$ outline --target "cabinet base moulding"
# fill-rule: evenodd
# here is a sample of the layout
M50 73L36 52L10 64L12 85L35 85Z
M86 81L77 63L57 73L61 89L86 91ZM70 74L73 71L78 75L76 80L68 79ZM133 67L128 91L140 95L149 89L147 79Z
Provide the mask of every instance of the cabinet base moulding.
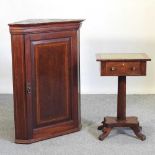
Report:
M15 143L20 144L29 144L40 141L45 140L56 137L61 136L67 134L73 133L81 130L82 126L82 125L78 128L70 129L70 130L59 133L54 133L56 134L52 133L50 134L52 135L48 135L44 137L40 137L26 140L16 139L15 138Z

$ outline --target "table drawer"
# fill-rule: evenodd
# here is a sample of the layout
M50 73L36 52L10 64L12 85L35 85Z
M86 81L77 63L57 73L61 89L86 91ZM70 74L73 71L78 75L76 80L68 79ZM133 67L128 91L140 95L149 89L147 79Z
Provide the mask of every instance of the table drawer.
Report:
M139 76L146 75L146 62L142 61L130 62L127 61L127 62L114 61L110 62L112 61L109 61L105 62L101 62L101 75L104 76Z
M141 62L127 62L125 66L125 71L127 75L133 75L137 76L138 75L142 75L142 71Z

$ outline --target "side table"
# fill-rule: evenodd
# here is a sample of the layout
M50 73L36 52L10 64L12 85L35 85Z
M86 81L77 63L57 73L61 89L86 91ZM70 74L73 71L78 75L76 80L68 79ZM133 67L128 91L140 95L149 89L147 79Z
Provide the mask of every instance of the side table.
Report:
M137 137L141 140L145 140L146 136L145 135L141 133L142 127L139 126L138 118L134 116L130 117L126 117L126 76L145 76L146 74L146 62L151 60L146 54L142 53L125 53L127 54L120 53L118 54L114 53L112 54L97 54L97 61L101 61L101 76L118 76L118 88L117 107L117 117L105 117L103 122L101 123L104 124L100 126L99 125L98 130L102 130L104 132L99 136L99 140L103 140L108 136L111 131L113 127L130 127L134 132Z

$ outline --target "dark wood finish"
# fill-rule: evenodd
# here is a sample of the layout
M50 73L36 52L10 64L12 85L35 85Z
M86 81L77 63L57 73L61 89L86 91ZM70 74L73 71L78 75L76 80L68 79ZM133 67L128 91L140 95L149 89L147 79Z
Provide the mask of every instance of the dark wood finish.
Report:
M135 62L131 61L102 61L101 64L101 76L145 76L146 74L146 61L133 61Z
M15 121L15 143L30 143L49 138L74 132L80 130L81 126L80 111L80 103L79 60L79 40L80 30L79 30L82 20L27 20L29 21L18 22L13 24L9 24L10 28L12 44L13 76Z
M79 27L80 27L81 23L83 20L66 20L68 19L59 20L41 19L35 20L37 19L32 20L34 19L30 20L27 20L13 23L9 24L10 28L11 35L12 34L23 34L32 33L47 32L52 32L69 31L74 30L78 31ZM65 27L64 25L65 23Z
M105 127L103 131L103 135L102 133L99 137L99 141L100 139L101 141L105 139L110 133L112 129L111 127Z
M138 138L141 140L145 140L147 138L141 132L142 128L139 125L138 118L133 116L131 117L126 117L126 76L135 76L139 76L146 75L146 61L150 61L150 60L146 54L138 55L136 54L138 58L136 58L134 54L130 54L129 57L131 58L127 58L127 55L123 56L124 55L120 56L120 54L105 54L101 54L97 56L97 60L102 62L101 63L101 75L104 76L118 76L118 88L117 107L117 117L105 117L103 122L102 123L103 125L98 126L98 130L102 130L104 132L99 136L99 140L104 140L110 133L113 127L130 127ZM110 56L112 57L110 60Z
M131 128L137 137L138 139L142 140L142 141L146 139L146 136L145 135L141 133L142 128L143 127L139 126L138 118L133 116L131 117L126 117L126 119L124 120L118 120L117 117L105 117L103 122L101 123L104 124L100 126L99 125L98 130L102 130L104 132L99 136L99 140L103 140L109 135L111 130L113 129L111 128L118 127L127 127Z
M120 120L125 120L126 118L126 76L119 76L118 79L118 90L117 105L117 119Z

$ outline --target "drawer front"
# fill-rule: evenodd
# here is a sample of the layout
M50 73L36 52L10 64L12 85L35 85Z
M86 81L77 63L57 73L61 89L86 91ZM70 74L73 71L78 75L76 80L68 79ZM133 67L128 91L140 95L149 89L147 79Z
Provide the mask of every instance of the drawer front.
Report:
M114 76L120 75L121 73L121 75L124 74L124 63L122 62L106 62L105 65L104 64L102 68L105 67L105 69L103 75L105 72L105 75Z
M138 62L122 62L116 61L114 62L101 62L101 75L104 76L138 76L145 75L146 73L146 62L136 61Z
M142 75L141 66L141 62L126 62L125 65L125 69L126 75L135 76Z

